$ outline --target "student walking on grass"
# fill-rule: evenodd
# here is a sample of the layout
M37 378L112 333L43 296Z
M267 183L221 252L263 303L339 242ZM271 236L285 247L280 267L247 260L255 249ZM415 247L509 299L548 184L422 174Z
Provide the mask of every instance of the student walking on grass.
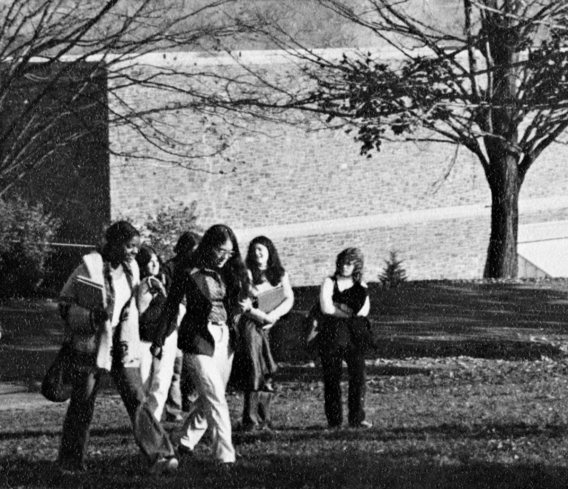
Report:
M348 404L348 422L351 427L367 428L372 427L371 423L365 420L364 402L365 392L365 350L373 343L367 318L370 308L368 289L362 278L364 261L362 252L357 248L347 248L337 255L336 268L332 276L326 277L320 289L319 303L323 317L318 340L318 346L323 371L324 389L324 404L327 421L330 428L340 427L343 420L340 382L343 360L347 363L349 381Z
M136 260L140 269L141 284L138 288L137 301L140 316L139 321L140 325L139 330L142 343L141 364L141 374L147 396L147 404L157 421L161 420L162 415L169 391L172 378L177 350L177 332L175 331L169 336L164 345L161 359L155 359L149 350L157 332L160 317L167 297L165 279L161 269L161 262L156 252L149 246L143 245L137 255Z
M246 264L251 284L250 294L251 299L238 325L239 341L233 372L233 378L236 385L244 391L244 402L241 426L242 430L247 431L270 427L270 407L274 392L272 379L277 367L270 349L268 332L280 318L291 310L294 302L294 296L288 275L282 265L276 248L270 239L264 236L258 236L250 242L246 259Z
M183 421L183 412L189 412L194 398L194 389L192 385L183 363L183 352L177 347L171 382L165 406L166 417L166 421ZM166 289L169 290L173 281L176 272L182 272L190 265L192 256L199 242L199 235L191 231L186 231L180 235L174 248L175 255L165 263L163 269L166 280ZM178 328L185 313L185 303L183 300L179 307L178 320Z
M159 333L153 345L153 352L159 359L165 342L175 329L179 306L185 297L186 312L179 327L178 346L184 353L184 360L198 397L195 402L192 411L184 423L178 449L179 454L191 453L208 428L211 434L213 455L222 465L235 463L235 452L232 442L231 423L225 393L232 365L236 336L235 326L243 310L243 300L248 288L246 270L241 258L237 241L233 231L226 225L214 225L206 231L192 258L190 266L175 275L164 310Z
M110 225L105 235L106 241L100 253L94 252L84 256L82 262L69 278L61 292L60 309L66 325L65 340L71 344L73 351L73 388L70 402L64 422L59 458L59 465L62 472L85 470L85 457L97 393L103 373L110 372L130 418L135 440L147 460L150 472L154 473L175 471L179 464L168 436L147 406L140 371L140 344L136 295L139 282L139 270L134 258L140 245L139 233L132 225L123 220ZM87 304L81 292L81 276L99 284L103 291L100 305Z

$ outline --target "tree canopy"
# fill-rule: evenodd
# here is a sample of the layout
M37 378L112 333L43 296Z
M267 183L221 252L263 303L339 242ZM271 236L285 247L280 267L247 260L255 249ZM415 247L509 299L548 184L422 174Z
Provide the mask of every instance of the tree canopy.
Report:
M277 36L283 48L305 62L304 72L310 83L304 91L289 91L274 104L320 113L330 120L343 121L356 128L356 138L361 144L361 152L369 155L391 139L446 143L465 147L476 156L483 169L492 194L492 224L485 275L489 277L512 277L517 275L516 247L518 227L518 195L527 172L545 149L560 138L568 125L567 44L568 1L562 0L371 0L356 3L340 0L319 0L320 4L344 19L371 32L379 41L380 50L350 50L337 59L326 58L284 36ZM385 52L390 50L396 55L385 57Z
M131 68L146 54L157 51L218 49L224 39L247 35L251 28L244 16L230 16L222 9L233 0L201 0L189 3L179 0L1 0L0 8L0 196L8 191L32 170L49 162L69 144L76 144L85 136L98 138L100 144L108 148L108 131L100 126L114 125L128 127L158 151L163 159L196 156L193 141L184 141L169 133L159 121L159 114L172 110L168 103L156 102L149 111L130 102L124 93L132 86L165 91L179 88L167 83L152 69L135 71ZM92 108L99 105L108 113L108 117L91 118ZM109 147L110 151L122 154L120 147ZM191 90L185 86L185 96L191 96Z

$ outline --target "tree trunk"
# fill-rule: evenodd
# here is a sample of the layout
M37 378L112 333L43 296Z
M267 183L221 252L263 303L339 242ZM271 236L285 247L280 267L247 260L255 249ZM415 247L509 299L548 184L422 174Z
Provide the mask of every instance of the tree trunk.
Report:
M492 171L487 175L492 197L491 224L491 232L484 274L484 278L517 278L518 267L517 254L518 220L518 201L521 182L519 176L517 159L513 155L503 154L498 158L493 158L490 163Z

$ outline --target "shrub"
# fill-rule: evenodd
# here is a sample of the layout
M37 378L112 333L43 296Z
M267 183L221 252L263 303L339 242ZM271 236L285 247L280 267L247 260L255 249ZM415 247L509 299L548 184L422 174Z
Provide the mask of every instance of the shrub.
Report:
M139 228L144 241L154 248L161 258L167 259L173 255L173 249L180 235L186 231L193 231L198 235L202 235L202 230L197 224L198 217L196 213L197 204L194 200L189 206L182 203L165 207L157 213L156 217L149 217Z
M0 200L0 275L2 279L0 283L0 297L31 296L37 289L46 273L46 260L52 251L49 243L55 235L59 226L60 222L44 210L41 204L32 205L20 198L9 200Z
M387 289L400 287L399 286L407 280L406 272L402 265L402 260L399 260L396 251L390 251L389 260L385 260L385 267L383 271L379 276L379 280L382 286Z

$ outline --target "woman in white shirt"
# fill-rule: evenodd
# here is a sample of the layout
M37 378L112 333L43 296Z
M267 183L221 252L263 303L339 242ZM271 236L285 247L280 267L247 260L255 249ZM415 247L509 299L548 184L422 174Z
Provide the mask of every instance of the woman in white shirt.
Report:
M274 389L272 380L277 367L272 355L269 343L268 332L279 319L290 311L294 303L294 296L288 275L282 265L276 248L271 240L264 236L258 236L250 242L246 259L246 263L251 283L251 306L245 312L239 323L239 345L233 370L233 376L236 386L244 391L244 401L241 428L247 431L270 427L270 409Z
M90 425L93 416L95 401L103 372L110 372L130 417L136 442L149 463L149 471L153 473L175 471L178 465L174 450L168 436L147 407L140 372L140 341L138 329L138 311L136 305L136 294L139 283L139 270L134 258L139 249L140 239L138 231L128 222L120 221L111 225L105 234L106 242L100 253L94 252L84 256L82 262L68 279L60 295L60 310L66 325L65 341L69 342L73 350L73 390L64 423L59 458L59 466L62 471L85 471L84 465ZM86 303L79 284L79 276L101 285L103 291L100 304Z

